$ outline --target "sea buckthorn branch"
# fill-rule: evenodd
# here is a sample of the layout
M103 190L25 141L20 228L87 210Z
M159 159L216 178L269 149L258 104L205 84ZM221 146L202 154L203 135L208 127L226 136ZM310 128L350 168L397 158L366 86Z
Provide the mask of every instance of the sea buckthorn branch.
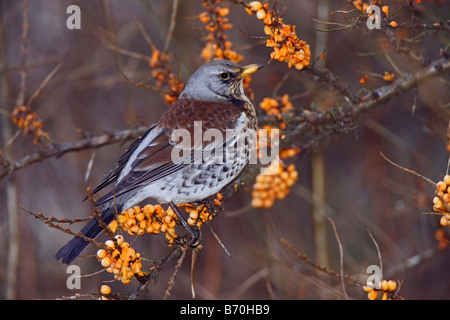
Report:
M244 5L245 9L249 15L254 15L258 19L262 21L264 25L264 32L268 37L266 44L267 47L272 47L273 51L270 55L271 59L277 60L281 62L286 62L290 69L293 65L297 70L301 70L305 67L309 66L311 57L311 52L308 44L297 36L296 29L294 25L285 24L276 9L275 4L272 9L269 9L269 5L266 1L264 4L259 1L251 1L248 5Z
M145 127L140 127L135 129L111 131L101 135L88 137L76 141L59 143L55 143L45 149L28 154L17 160L3 158L2 165L0 168L0 180L8 175L12 174L18 170L40 161L50 158L55 157L59 158L66 153L71 152L78 152L84 150L88 150L93 148L97 148L114 143L122 142L136 138L144 133L149 128Z
M66 218L58 219L52 216L48 218L41 213L36 213L22 206L20 206L21 209L30 214L36 218L42 221L51 228L55 228L68 234L73 236L78 237L90 243L99 248L104 248L103 244L98 242L94 239L87 237L80 232L75 233L71 229L67 227L65 228L60 225L60 223L67 223L71 224L75 222L79 222L86 221L86 219L77 218L70 220Z
M160 271L171 261L175 258L180 256L182 248L178 245L172 247L170 251L160 260L154 263L146 275L140 276L136 276L136 278L140 284L133 293L128 296L127 300L136 300L142 292L144 292L151 281L157 279Z
M35 137L32 143L36 144L41 141L48 145L51 140L47 132L42 131L43 125L42 121L36 112L31 110L30 106L19 105L11 113L11 119L13 123L18 127L24 136L31 135Z
M427 81L450 72L450 60L445 58L441 58L434 61L428 66L413 74L407 74L386 85L374 90L368 96L360 98L359 103L347 103L330 111L316 112L304 112L298 116L293 122L295 127L293 128L288 125L289 132L281 143L281 146L290 144L299 137L310 132L312 127L322 129L321 135L329 135L335 132L336 126L352 124L360 114L369 112L375 108L386 103L394 97L401 95ZM306 149L303 146L302 150Z
M137 82L131 79L117 66L119 71L123 78L137 87L160 93L163 97L166 104L170 105L176 100L183 89L184 85L179 79L178 74L173 71L169 51L176 23L176 16L178 9L178 0L174 0L173 2L169 28L163 49L159 50L155 45L139 21L135 18L135 23L148 44L151 51L151 56L149 56L122 48L117 45L112 43L106 39L107 37L97 32L97 36L105 45L109 49L119 54L147 62L151 70L152 77L149 85L142 82Z
M285 248L296 256L296 258L313 267L317 271L324 273L332 277L345 282L351 285L356 285L361 287L364 291L368 293L368 300L376 300L380 291L382 295L382 300L405 300L402 296L398 295L401 286L401 282L396 281L392 280L381 280L377 287L380 289L375 288L371 288L367 286L364 282L342 272L339 273L333 270L329 269L314 262L305 254L299 251L295 248L285 239L281 237L280 242Z
M229 8L222 5L225 0L203 0L202 4L206 11L204 11L198 15L199 20L204 24L204 28L206 31L206 36L204 37L205 45L201 53L202 59L206 62L215 59L227 59L233 62L238 63L244 58L232 49L232 42L228 40L228 37L225 32L234 26L229 21L228 16L230 11Z
M11 122L17 126L24 136L29 135L34 136L34 144L40 142L47 146L52 143L48 133L42 130L43 126L42 121L36 112L31 110L31 104L34 99L38 97L41 91L59 69L62 65L60 64L50 72L44 80L28 99L26 102L27 92L27 75L28 75L26 66L28 53L28 44L29 40L28 35L29 24L28 17L29 6L27 0L23 0L22 40L21 48L22 54L21 70L19 74L20 76L20 89L15 103L15 107L10 114Z

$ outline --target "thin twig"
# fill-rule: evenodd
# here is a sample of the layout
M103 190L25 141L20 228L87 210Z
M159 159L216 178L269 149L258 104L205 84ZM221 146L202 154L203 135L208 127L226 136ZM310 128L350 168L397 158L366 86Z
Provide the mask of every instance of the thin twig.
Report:
M376 247L379 260L380 275L380 279L383 279L383 269L381 253L379 246L377 242L368 228L366 229L375 246ZM379 284L374 284L377 285Z
M178 6L179 0L173 0L172 7L172 11L170 19L170 24L166 39L165 38L165 43L163 51L163 55L167 55L169 51L173 36L176 24L176 17L178 9Z
M142 35L143 36L151 51L152 52L156 51L157 49L155 45L146 31L135 15L134 18L134 19L137 26Z
M386 161L398 168L414 175L419 177L428 182L434 186L436 186L436 183L430 179L420 174L415 171L401 166L395 163L384 155L381 151L380 154Z
M210 231L219 244L223 249L228 256L231 257L232 257L231 254L225 246L218 236L213 230L210 224L208 223L207 225Z
M165 265L169 262L175 257L180 255L180 246L174 246L168 253L151 268L151 270L147 276L137 277L139 282L141 283L134 293L130 295L127 299L130 300L136 300L143 291L145 291L150 281L154 280Z
M195 293L194 278L196 262L197 262L198 252L201 250L202 246L200 245L192 249L191 262L191 289L192 299L195 299L196 294Z
M42 90L48 83L59 70L61 68L62 64L62 62L60 62L46 77L38 87L31 95L28 100L26 104L28 106L30 106L33 101L37 98Z
M328 220L331 224L333 228L336 239L339 247L340 255L340 277L342 289L345 299L348 300L349 298L347 293L346 290L344 279L344 267L343 250L339 235L338 235L336 227L334 222L331 218L327 217Z
M173 273L169 281L169 286L166 290L165 293L164 300L166 300L173 288L175 284L175 279L179 270L181 267L187 252L188 248L189 248L188 245L184 245L186 246L181 247L182 253L181 252L181 256L177 261L177 265L176 265Z

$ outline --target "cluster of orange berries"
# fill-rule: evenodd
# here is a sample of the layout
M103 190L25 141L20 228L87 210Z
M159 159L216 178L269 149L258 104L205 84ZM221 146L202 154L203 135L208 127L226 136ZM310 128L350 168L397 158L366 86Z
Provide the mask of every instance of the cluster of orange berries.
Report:
M152 75L156 82L156 86L159 90L165 88L163 96L165 103L169 105L176 101L184 86L184 84L180 82L173 72L171 70L169 63L169 54L162 54L158 49L154 49L152 53L151 59L149 65L152 69Z
M178 217L170 206L165 210L160 204L152 205L148 204L143 207L135 206L121 212L117 217L117 219L112 221L107 227L114 233L120 228L129 235L137 235L165 233L165 237L170 246L178 236L176 232L175 228L179 221ZM179 205L190 215L186 222L190 225L200 229L201 225L207 221L212 219L215 214L210 211L210 205L200 205L196 207L189 205ZM214 205L218 206L222 206L223 194L217 193L216 197L213 201Z
M382 280L379 285L379 289L373 288L371 288L367 286L363 286L363 290L368 293L368 299L371 300L375 300L378 298L378 294L382 293L381 300L388 300L397 299L396 295L395 295L397 287L397 282L393 280Z
M168 240L170 245L178 236L174 230L178 220L177 216L170 206L166 211L161 205L152 205L148 204L142 208L138 205L123 211L118 215L116 220L112 221L108 227L114 234L117 230L118 226L129 235L155 234L164 233L167 240Z
M195 227L199 229L200 229L203 224L208 221L213 219L212 218L216 215L215 214L210 212L210 209L208 205L200 205L194 208L194 207L187 206L184 208L187 213L189 213L189 218L187 219L187 223L191 226ZM217 205L222 205L221 200L215 199L214 202ZM220 197L222 200L222 197L219 193Z
M229 13L229 8L217 6L216 5L224 1L222 0L218 0L212 1L204 0L203 5L207 11L203 12L198 15L199 20L204 24L208 33L205 38L206 44L201 53L201 56L204 61L210 61L214 59L227 59L238 64L242 59L244 58L232 49L232 44L224 32L232 28L232 25L227 17Z
M123 236L117 235L114 240L106 240L105 245L106 249L99 249L96 255L101 264L109 273L113 273L116 280L120 281L124 284L129 284L135 275L143 276L144 272L141 271L142 267L141 259L142 260L141 255L132 248L128 242L124 241Z
M381 5L381 1L368 1L371 3L367 3L360 1L362 0L357 0L352 2L353 6L354 6L360 11L366 12L369 6L374 5Z
M275 98L277 99L267 97L263 99L259 106L269 115L276 115L277 117L281 117L281 114L286 113L292 110L293 106L289 99L289 95L287 94L283 94L285 95Z
M252 197L252 201L251 203L254 208L268 208L272 207L276 199L283 199L290 193L290 189L298 179L298 172L297 172L294 164L291 164L285 169L279 160L277 158L256 177L256 181L253 186Z
M364 3L363 4L361 0L357 0L352 3L357 9L365 14L367 13L368 17L369 16L373 14L369 12L367 12L367 10L370 6L375 5L379 6L382 4L381 1L371 1L369 5L369 3ZM384 5L380 7L382 11L387 17L389 14L389 6L385 5ZM398 26L398 22L394 21L389 22L390 26L394 28ZM416 0L417 3L420 3L420 0Z
M38 116L36 112L32 112L30 106L18 106L12 111L11 116L12 122L22 131L23 135L28 135L30 134L35 136L34 143L36 144L40 141L46 142L50 142L49 134L42 130L43 126L42 120Z
M450 175L445 175L443 181L439 181L436 186L437 190L434 198L433 199L433 210L438 213L442 214L440 221L441 226L450 226Z
M264 33L270 37L266 42L266 47L273 47L273 51L270 55L272 59L287 63L289 67L294 66L296 69L301 70L310 64L311 54L309 46L306 42L298 38L295 26L284 24L281 17L280 17L269 9L268 3L263 4L259 1L251 1L246 8L247 13L255 16L265 24Z

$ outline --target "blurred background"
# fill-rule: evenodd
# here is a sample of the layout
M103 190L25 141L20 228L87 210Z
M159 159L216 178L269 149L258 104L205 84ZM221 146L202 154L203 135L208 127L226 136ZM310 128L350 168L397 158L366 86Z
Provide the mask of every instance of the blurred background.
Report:
M431 184L388 163L380 154L437 182L446 174L449 155L446 146L450 96L448 75L428 82L359 117L349 132L337 132L312 151L295 158L299 179L287 197L269 209L252 209L251 204L251 185L238 191L210 225L232 255L227 255L206 227L202 233L202 247L194 270L197 299L344 299L340 282L298 259L280 242L281 238L315 262L340 273L340 250L330 221L318 225L313 216L314 162L323 161L322 211L333 220L343 249L344 273L365 282L367 266L380 264L377 249L367 230L371 233L379 246L385 279L402 281L400 295L407 299L450 299L449 248L440 248L435 235L440 228L439 216L423 214L431 211L435 188ZM138 87L124 79L117 67L130 79L145 83L151 80L151 69L146 61L112 50L106 43L150 57L151 51L137 25L138 20L157 48L163 48L170 24L172 1L152 0L121 1L117 0L80 1L33 0L28 3L28 37L26 61L26 90L30 96L57 65L63 63L30 106L43 121L43 129L57 143L81 140L87 135L97 136L109 131L129 129L156 122L168 107L160 93ZM131 141L74 152L29 165L0 180L0 299L50 299L82 293L98 292L100 285L112 278L93 257L75 259L83 274L80 291L67 289L67 266L55 261L54 254L72 237L46 225L21 209L17 209L18 238L11 237L8 197L15 193L18 204L30 210L59 218L87 217L92 213L89 204L82 202L88 186L97 185ZM370 31L362 27L331 32L317 31L335 26L318 23L314 19L348 24L352 7L349 1L282 0L276 3L285 23L296 25L298 37L310 44L314 59L326 49L326 58L318 63L328 68L355 94L365 88L374 89L387 83L380 77L386 71L399 74L392 66L412 75L423 67L422 63L409 59L391 44L388 59L381 49L386 38L385 31ZM315 84L312 74L288 68L286 64L270 60L271 48L266 48L264 40L244 36L264 36L262 23L238 5L225 1L220 4L231 9L228 17L233 28L226 32L234 50L244 57L242 64L261 63L266 65L251 81L255 107L267 96L289 94L297 110L314 108L325 110L335 106L336 96L328 86ZM2 76L0 115L4 129L21 89L23 1L4 0L0 2L2 32L0 71ZM201 1L180 0L170 50L171 65L183 83L202 62L201 53L206 32L198 16L204 9ZM438 59L440 50L449 44L449 32L419 31L408 29L405 36L418 35L410 44L412 54L417 52L430 61ZM32 137L22 136L16 127L11 126L10 134L0 131L0 149L17 159L45 148L42 143L34 144ZM450 8L444 1L423 1L416 5L416 16L424 23L432 24L449 18ZM160 260L169 250L163 236L144 236L137 239L127 238L149 260ZM177 276L169 299L191 299L191 266L189 253ZM162 299L176 262L172 261L140 297L147 299ZM399 23L408 19L408 1L384 1ZM74 3L81 9L81 29L68 30L66 8ZM13 273L9 270L9 244L14 238L18 246L18 264ZM107 282L115 293L133 292L139 283L135 281L126 286L118 282ZM368 299L360 286L346 283L349 298ZM362 74L369 75L366 84L360 84ZM85 177L90 160L93 164L89 176ZM89 248L83 254L95 254L95 248ZM71 225L75 232L82 225Z

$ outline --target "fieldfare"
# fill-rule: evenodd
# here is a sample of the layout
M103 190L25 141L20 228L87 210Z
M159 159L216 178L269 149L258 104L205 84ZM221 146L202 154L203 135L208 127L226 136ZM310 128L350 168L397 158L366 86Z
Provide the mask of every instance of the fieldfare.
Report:
M176 205L201 201L215 194L239 175L247 164L255 142L254 135L246 133L257 131L257 121L254 107L244 93L243 84L244 77L260 69L263 65L255 64L242 66L226 60L214 60L203 65L195 71L188 81L178 100L166 111L158 123L150 127L147 132L132 143L105 178L92 192L96 193L110 184L114 184L113 189L101 197L95 204L100 207L101 218L107 226L115 217L116 213L136 205L148 197L170 205L191 237L189 244L194 245L198 241L199 232L188 225ZM79 237L75 237L56 253L56 258L69 265L83 250L90 243ZM103 230L96 219L92 219L81 229L81 233L92 240Z

